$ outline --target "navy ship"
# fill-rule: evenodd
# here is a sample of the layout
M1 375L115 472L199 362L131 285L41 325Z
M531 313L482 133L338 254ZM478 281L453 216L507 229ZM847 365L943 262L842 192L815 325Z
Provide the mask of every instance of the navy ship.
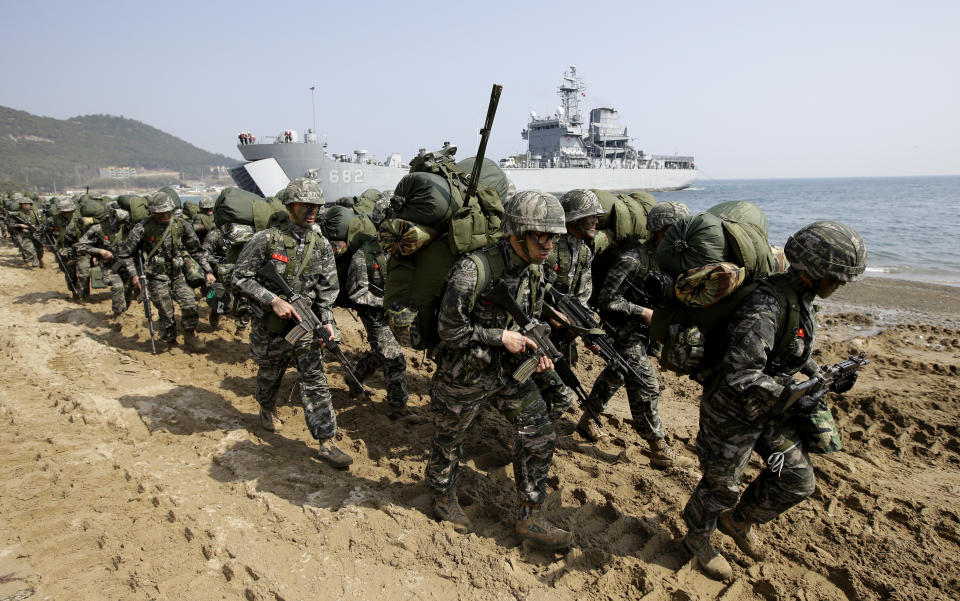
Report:
M562 103L554 115L542 119L533 113L521 135L528 143L527 154L501 159L500 165L518 190L535 190L559 194L572 189L585 188L616 191L637 190L659 191L687 188L697 179L698 173L692 156L651 155L630 145L627 128L620 124L617 111L612 108L593 108L588 122L584 120L579 106L586 87L572 65L558 90ZM273 195L294 178L309 177L318 179L326 197L331 202L341 197L360 195L365 189L392 190L409 169L398 154L392 154L384 161L378 161L363 150L355 150L350 154L331 154L313 130L307 130L302 140L295 130L286 130L265 140L259 140L247 133L240 133L238 149L247 163L230 171L238 187L266 196Z

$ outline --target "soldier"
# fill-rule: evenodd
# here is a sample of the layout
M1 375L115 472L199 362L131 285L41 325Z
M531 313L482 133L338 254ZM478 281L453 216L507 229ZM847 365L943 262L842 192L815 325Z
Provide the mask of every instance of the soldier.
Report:
M199 239L204 241L208 235L216 230L216 224L214 220L213 213L215 206L215 199L206 195L200 199L198 203L200 211L193 217L192 223Z
M43 268L43 262L44 246L39 234L42 227L42 220L36 207L29 199L24 197L19 199L19 208L16 214L19 219L11 222L12 230L17 235L23 259L29 268Z
M543 265L545 281L561 292L576 297L586 308L593 291L591 268L593 253L589 245L595 236L599 216L604 214L604 210L596 194L589 190L571 190L559 198L565 213L566 233L560 236L552 252ZM542 395L549 408L551 417L555 423L577 400L574 392L564 384L553 370L535 376ZM563 323L551 321L551 325L554 329L551 338L557 348L572 366L577 362L577 349L573 339L563 327Z
M107 211L107 218L101 223L95 224L88 228L75 245L76 253L99 258L102 268L104 282L110 286L113 316L118 317L127 309L126 292L123 277L118 273L122 266L116 262L116 254L122 242L122 230L124 223L129 223L129 212L112 205Z
M738 307L728 327L729 345L714 380L705 384L701 406L697 448L703 475L682 513L689 530L683 542L707 575L720 581L731 577L730 563L712 547L709 537L716 527L733 539L743 552L758 561L765 553L752 527L756 524L768 522L809 496L815 488L814 470L793 419L773 413L785 385L790 383L797 371L812 377L820 370L811 356L817 328L812 305L815 296L826 298L841 286L861 278L866 266L866 249L864 241L852 228L836 222L822 221L805 226L788 239L784 251L791 265L786 273L770 277ZM784 458L779 474L765 468L739 497L742 478L753 450L765 457L777 451ZM798 330L786 333L793 339L783 346L777 335L793 310L799 312ZM820 402L804 396L797 403L799 412L814 412ZM854 383L850 380L847 386L833 390L844 393Z
M204 352L207 346L197 338L198 308L194 291L186 282L183 272L183 251L191 254L203 270L208 286L216 280L192 226L181 218L173 217L174 203L166 194L159 192L152 195L147 206L151 216L135 225L118 250L117 256L122 260L128 273L137 273L134 256L142 252L144 272L147 278L150 297L157 310L162 340L172 345L177 343L177 330L174 311L174 299L180 307L185 346L193 352ZM139 278L133 278L133 284L138 293L142 290Z
M89 278L85 285L79 281L77 270L76 252L73 245L78 241L82 233L79 215L76 211L77 207L75 202L68 196L57 200L57 214L51 217L50 226L54 246L53 251L59 255L67 269L64 276L74 300L82 301L86 296L89 285Z
M276 396L284 373L291 360L295 363L300 383L300 394L306 422L312 436L319 441L319 457L335 468L347 469L354 460L333 442L338 428L323 364L323 343L315 333L307 334L292 347L283 338L300 318L287 300L266 288L257 278L257 272L271 261L295 291L312 299L312 310L330 335L334 334L333 304L339 289L333 252L329 243L312 228L324 203L319 183L300 177L285 187L284 200L290 219L282 224L256 233L241 252L233 272L233 285L263 309L260 315L255 314L250 335L251 354L258 365L256 399L260 406L260 423L267 431L276 432L282 427L276 406Z
M392 420L400 420L409 425L421 424L428 420L414 412L407 406L408 396L406 385L406 359L400 346L389 327L383 306L384 283L387 258L376 238L371 238L363 243L349 258L345 281L340 283L344 290L346 304L355 309L366 331L370 350L366 351L357 362L355 373L360 383L382 367L386 384L386 394L388 406L387 416ZM351 383L351 392L358 397L364 391L356 389L356 385Z
M532 340L508 327L515 321L503 310L480 298L497 281L504 281L511 295L530 317L539 315L542 305L543 278L539 268L550 253L559 234L566 232L563 209L556 197L536 192L519 192L506 207L503 222L504 240L459 260L451 270L438 314L438 332L441 342L436 352L437 369L433 378L431 408L435 429L426 470L426 483L435 495L434 512L437 518L452 522L458 532L468 532L471 524L458 502L456 491L459 463L467 428L486 403L491 402L508 419L515 431L513 465L520 508L515 530L523 539L545 548L566 548L573 542L571 533L548 524L539 513L546 495L545 486L556 443L556 433L545 403L532 379L519 382L511 375L526 358L525 350L536 348ZM540 357L537 372L549 371L554 366L548 357ZM485 286L480 284L481 264L490 267Z
M254 231L252 226L233 223L226 223L219 227L214 227L205 238L201 246L207 255L209 263L214 270L218 281L231 288L232 274L235 266L235 262L244 244L252 238ZM233 315L236 328L235 334L241 335L250 322L249 298L242 294L234 294L231 303L231 311ZM212 310L210 314L210 323L215 330L219 324L220 315Z
M669 228L681 218L690 213L683 203L663 202L654 206L650 211L647 222L652 235L649 241L621 254L612 265L598 297L601 313L614 331L613 341L614 347L640 377L625 373L611 365L606 366L597 379L586 402L598 415L602 411L619 388L625 385L630 410L636 431L650 445L652 465L661 468L690 466L692 459L677 454L666 441L658 407L660 387L655 370L647 354L648 332L644 325L648 325L652 316L652 309L639 305L630 285L631 281L639 283L645 275L656 268L654 253L657 244ZM596 443L603 435L585 412L576 429L583 437Z

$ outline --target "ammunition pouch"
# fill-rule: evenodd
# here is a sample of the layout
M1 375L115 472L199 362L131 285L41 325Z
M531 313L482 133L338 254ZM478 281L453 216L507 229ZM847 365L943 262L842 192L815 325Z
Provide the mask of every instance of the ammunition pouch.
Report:
M99 289L108 288L108 284L106 284L103 278L103 269L101 265L95 265L90 270L90 285L92 289Z

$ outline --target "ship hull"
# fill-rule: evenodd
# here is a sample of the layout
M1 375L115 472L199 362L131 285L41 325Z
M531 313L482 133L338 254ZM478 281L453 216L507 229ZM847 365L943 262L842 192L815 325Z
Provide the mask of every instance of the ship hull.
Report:
M237 146L246 161L254 161L271 158L275 159L285 173L291 180L300 177L306 177L313 169L319 179L325 198L330 201L346 196L358 196L365 190L372 188L379 190L393 190L401 178L408 173L408 169L378 165L337 161L325 155L321 146L317 144L293 143L282 144L254 144Z
M694 169L603 169L581 168L505 168L504 171L518 190L533 190L552 193L561 193L574 189L593 189L617 191L634 190L656 191L679 190L689 187L698 178L698 171Z
M316 144L286 143L241 145L237 148L248 162L271 158L275 159L289 179L305 176L314 169L326 198L332 200L346 196L358 196L366 189L393 190L402 177L408 173L408 169L378 165L337 161L324 154L322 146ZM559 194L573 189L632 190L663 191L687 188L697 179L698 171L694 169L604 169L580 168L505 168L504 172L519 190L534 190Z

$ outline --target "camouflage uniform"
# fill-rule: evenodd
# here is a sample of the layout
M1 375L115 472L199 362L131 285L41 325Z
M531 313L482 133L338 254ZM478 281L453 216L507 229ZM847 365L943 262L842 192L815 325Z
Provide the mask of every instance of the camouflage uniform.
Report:
M236 292L232 288L232 276L235 266L235 262L244 244L252 238L254 231L253 226L231 223L225 223L209 232L201 245L207 255L218 281L224 284L232 292ZM249 326L251 317L249 300L244 294L233 294L231 310L238 332Z
M556 443L556 435L544 401L532 379L519 384L510 377L521 359L506 351L501 342L501 332L508 324L508 317L502 310L482 301L471 304L478 281L478 268L471 259L461 259L451 271L438 316L438 332L442 342L436 354L437 368L433 378L431 408L436 429L426 470L426 483L437 495L453 491L457 485L458 468L467 428L485 404L490 401L515 426L515 440L513 462L519 500L538 505L545 500L545 485ZM523 261L505 240L492 247L493 252L502 253L506 271L502 276L510 292L529 315L539 315L542 308L542 295L532 299L531 285L544 289L540 269Z
M773 413L785 385L792 383L794 374L814 375L820 370L811 356L817 328L813 305L819 279L830 278L842 282L858 280L866 265L866 248L861 238L851 229L833 222L817 222L799 230L784 248L791 265L787 273L771 276L738 307L728 327L729 347L713 378L706 381L701 406L697 448L703 475L682 513L689 530L685 542L708 573L716 577L729 575L730 567L709 544L709 536L718 525L746 552L758 560L763 555L751 529L753 523L766 523L809 496L815 488L813 467L793 419ZM783 463L779 474L765 468L740 496L740 485L753 450L765 458L774 453L782 453ZM798 330L784 332L791 304L799 314ZM778 331L791 338L778 340ZM813 286L803 281L801 275L813 281Z
M161 338L169 342L175 342L177 335L173 301L180 305L182 329L190 336L196 330L198 323L198 307L194 290L187 284L183 271L183 261L182 252L188 252L199 264L204 273L213 273L191 224L180 218L171 215L169 224L161 224L151 217L136 224L120 247L117 254L129 273L137 273L133 255L143 252L144 267L151 300L157 309ZM169 227L169 235L165 234Z
M586 307L593 290L591 266L593 254L587 243L571 234L565 234L560 236L552 253L543 265L545 282L556 288L560 292L575 297ZM577 402L576 394L560 380L555 371L551 370L534 376L544 398L548 405L551 418L556 421ZM570 365L574 365L578 359L577 347L574 339L570 337L565 329L555 329L551 334L551 340Z
M384 269L386 265L386 258L376 241L370 241L354 252L350 258L345 281L341 283L349 306L354 307L366 331L370 350L366 351L357 362L355 375L361 382L382 367L386 384L388 405L397 410L406 407L408 399L406 384L406 357L388 325L383 306Z
M119 228L115 228L108 222L95 224L86 230L74 247L77 253L100 259L104 281L110 288L113 315L121 315L127 308L125 283L119 272L123 268L123 263L118 263L116 257L122 242L122 233ZM114 258L109 260L101 260L101 250L107 250L114 254Z
M77 256L74 245L82 235L79 215L75 210L75 205L71 199L63 199L58 205L60 212L52 217L51 224L52 236L55 246L54 250L62 259L67 271L64 275L69 290L73 290L74 284L79 289L81 298L86 296L89 285L89 272L85 274L87 278L85 283L80 279L81 275L77 269ZM76 292L73 293L76 298Z
M244 247L233 270L233 284L235 288L263 307L262 315L254 315L250 336L251 353L258 365L256 399L264 411L275 411L276 397L283 375L291 361L295 363L300 383L301 400L307 425L312 436L322 442L333 438L336 433L336 419L324 370L322 342L311 333L304 336L292 348L283 338L294 322L281 320L272 311L270 303L276 296L257 281L256 274L265 263L272 262L295 291L312 299L312 311L323 323L334 323L332 308L339 289L333 252L328 242L311 228L305 228L290 222L256 233ZM299 275L294 271L301 268L305 270ZM295 179L288 188L300 181Z
M646 440L664 439L664 432L658 410L660 387L655 370L647 354L648 332L641 319L642 306L634 302L635 298L626 282L638 282L649 272L655 269L654 249L652 243L645 243L621 254L614 263L607 275L598 297L598 302L601 314L612 327L613 346L641 377L637 379L630 375L622 373L611 365L606 366L597 379L586 402L598 414L605 409L611 397L625 384L629 406L637 433Z
M42 227L42 220L36 207L32 205L25 209L20 205L16 214L19 218L33 228L33 233L28 229L21 229L16 222L12 224L11 232L15 240L19 240L19 246L23 259L33 267L42 267L42 260L44 252L43 243L39 237L39 231Z

